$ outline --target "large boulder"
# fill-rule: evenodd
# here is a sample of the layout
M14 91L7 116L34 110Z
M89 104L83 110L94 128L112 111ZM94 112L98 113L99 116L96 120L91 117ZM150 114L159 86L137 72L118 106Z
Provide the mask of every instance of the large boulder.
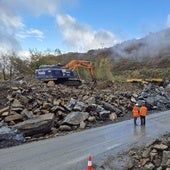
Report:
M42 115L37 118L30 119L17 124L13 126L14 128L18 129L22 132L23 132L25 136L30 136L38 134L41 135L42 133L42 135L51 131L52 125L53 127L54 114L46 114Z
M108 110L112 112L114 112L118 115L119 115L123 112L121 110L113 105L110 104L110 103L102 101L101 103L104 109Z
M66 116L66 117L62 123L63 124L76 125L80 125L80 121L81 122L85 120L89 117L89 113L87 112L82 112L76 111L78 112L72 112Z
M24 142L24 137L23 133L19 131L16 129L6 126L1 122L0 123L0 148L8 147L10 146L14 146L20 144Z

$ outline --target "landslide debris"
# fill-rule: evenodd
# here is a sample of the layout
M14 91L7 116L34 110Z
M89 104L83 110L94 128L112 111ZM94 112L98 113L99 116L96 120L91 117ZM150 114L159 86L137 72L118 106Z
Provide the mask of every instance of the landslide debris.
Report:
M145 103L148 107L149 111L149 115L152 111L167 110L170 108L170 97L168 92L164 88L153 85L144 86L140 84L123 83L105 82L99 82L95 88L91 88L90 84L84 84L79 87L69 87L59 84L55 84L51 81L46 84L34 79L23 79L18 81L2 82L0 87L2 96L0 106L0 121L4 122L5 125L16 129L20 131L24 134L26 142L63 135L88 128L91 128L132 118L132 114L131 112L133 105L137 102L140 104Z
M105 160L102 165L99 165L93 164L94 170L143 170L169 170L170 168L170 132L166 134L159 137L161 138L154 139L139 147L139 146L130 149L129 151L121 153L115 156L110 156L106 159Z

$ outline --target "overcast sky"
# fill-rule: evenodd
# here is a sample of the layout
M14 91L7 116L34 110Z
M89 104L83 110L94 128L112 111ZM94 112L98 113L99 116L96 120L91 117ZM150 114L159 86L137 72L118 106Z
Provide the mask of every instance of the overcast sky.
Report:
M170 27L170 0L92 0L18 0L0 0L0 52L26 52L30 49L36 49L40 51L44 51L48 49L54 50L57 49L64 53L71 52L85 52L91 49L96 49L106 47L110 47L120 42L131 39L144 37L150 33L154 33L166 28Z

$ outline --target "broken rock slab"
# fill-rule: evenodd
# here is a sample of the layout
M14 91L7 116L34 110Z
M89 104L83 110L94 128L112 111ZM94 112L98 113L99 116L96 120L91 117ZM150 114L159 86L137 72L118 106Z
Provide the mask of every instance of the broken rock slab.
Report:
M89 113L87 112L82 112L76 111L78 112L72 112L66 116L66 117L62 123L63 124L76 125L80 125L80 121L81 122L85 120L89 117Z
M6 126L1 122L0 123L0 148L8 147L17 145L22 143L26 140L24 140L24 136L22 132L21 132L16 129Z
M24 133L25 136L30 136L38 134L44 134L50 132L53 125L54 118L54 114L50 113L49 114L45 114L40 116L37 118L30 119L17 124L13 126L15 128L19 130Z

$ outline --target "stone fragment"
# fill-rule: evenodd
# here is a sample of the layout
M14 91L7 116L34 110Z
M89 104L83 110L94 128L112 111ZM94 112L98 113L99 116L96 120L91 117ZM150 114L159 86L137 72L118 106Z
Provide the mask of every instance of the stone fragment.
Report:
M63 124L78 125L79 125L81 121L83 121L87 119L89 115L89 113L85 112L70 112L72 113L68 114L62 123Z
M158 150L162 150L162 151L167 149L169 147L167 145L161 144L157 144L153 146L153 148Z
M5 117L4 121L5 119L5 122L8 122L18 120L22 120L23 118L23 116L17 113L16 113L12 115L10 115L6 117Z
M53 125L54 114L44 114L46 115L41 115L37 118L30 119L17 124L13 126L15 128L19 130L25 134L25 136L31 136L37 134L42 134L42 135L51 131L51 128Z
M71 131L72 129L70 126L66 125L61 125L59 128L59 130L64 131Z

